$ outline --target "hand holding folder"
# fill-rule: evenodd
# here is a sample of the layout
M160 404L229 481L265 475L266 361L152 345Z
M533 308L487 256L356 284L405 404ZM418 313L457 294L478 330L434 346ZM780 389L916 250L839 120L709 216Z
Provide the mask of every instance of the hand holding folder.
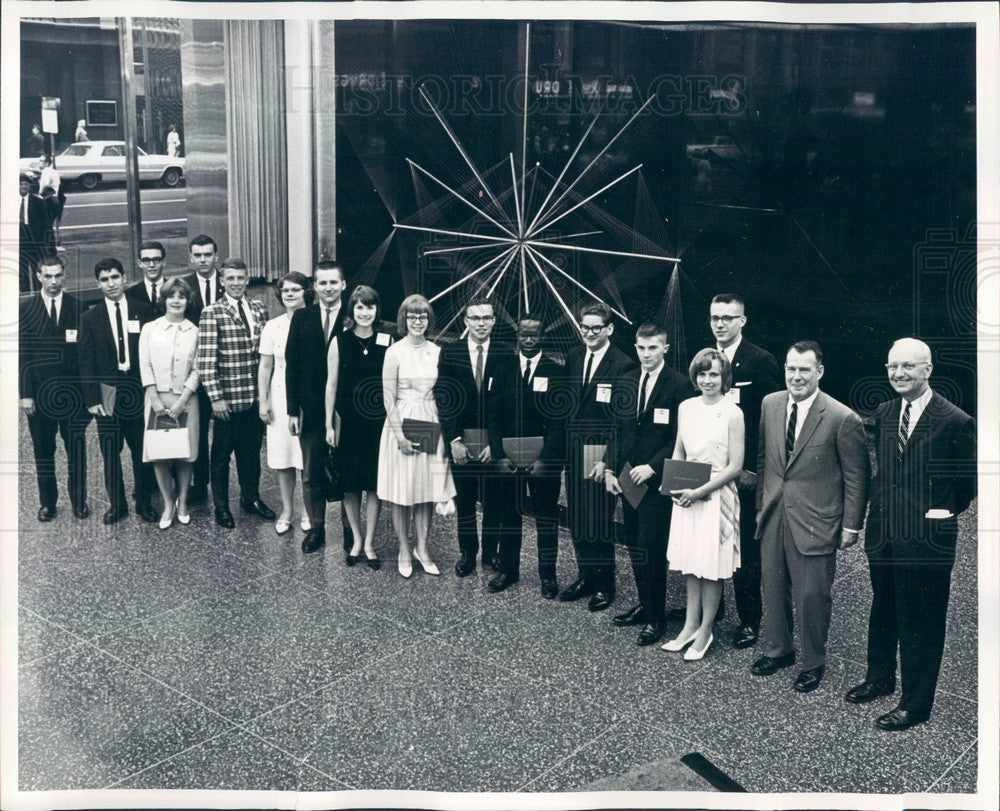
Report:
M417 444L419 452L428 453L435 453L441 436L441 427L439 423L435 422L404 418L402 422L402 430L405 437L412 442Z
M660 488L660 492L664 495L670 496L672 492L701 487L711 479L712 464L682 460L666 459L664 463L664 470Z

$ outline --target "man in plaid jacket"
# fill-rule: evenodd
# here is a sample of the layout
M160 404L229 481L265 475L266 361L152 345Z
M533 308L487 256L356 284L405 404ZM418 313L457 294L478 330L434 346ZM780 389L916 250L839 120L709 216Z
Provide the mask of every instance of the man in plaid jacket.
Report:
M247 266L241 259L231 258L221 263L223 296L202 311L199 324L197 367L202 384L211 402L215 423L210 453L210 480L217 524L225 528L233 528L235 524L229 506L229 481L230 459L235 451L241 510L272 520L277 516L259 497L260 457L263 435L263 424L259 418L257 386L260 336L268 317L266 306L261 302L247 299L245 295L248 279Z

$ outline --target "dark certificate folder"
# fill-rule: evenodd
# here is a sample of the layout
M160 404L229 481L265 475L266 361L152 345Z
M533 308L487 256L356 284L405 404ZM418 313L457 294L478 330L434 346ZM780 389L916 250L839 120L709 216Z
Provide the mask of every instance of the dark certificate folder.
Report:
M647 484L635 484L630 475L633 466L627 461L617 478L623 496L629 503L633 509L638 509L639 505L645 496L649 488Z
M418 443L420 452L435 454L441 434L441 428L439 423L435 422L404 418L402 424L403 435L412 442Z
M545 440L540 436L532 436L530 437L507 437L502 440L503 447L505 455L515 467L524 468L531 466L539 457Z
M707 463L667 459L664 463L664 470L660 489L661 493L668 496L674 491L697 488L709 481L711 477L712 466Z

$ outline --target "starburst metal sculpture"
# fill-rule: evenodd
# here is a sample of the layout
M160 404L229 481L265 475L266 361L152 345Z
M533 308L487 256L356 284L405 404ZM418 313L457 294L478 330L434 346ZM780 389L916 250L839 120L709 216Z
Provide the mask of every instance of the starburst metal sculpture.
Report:
M553 261L550 251L592 254L614 259L663 261L678 269L680 258L653 253L614 250L580 244L579 240L601 235L602 230L587 230L561 235L553 227L571 216L594 207L594 200L640 170L641 163L586 196L574 190L636 119L645 111L654 99L648 99L568 184L564 179L602 114L598 111L540 203L535 205L535 187L546 184L545 172L537 162L529 171L527 163L530 24L526 24L525 49L524 98L519 172L513 154L486 172L481 172L423 86L418 90L474 178L460 190L451 187L426 169L407 157L411 170L431 180L473 214L458 230L395 222L394 228L429 234L459 243L445 247L420 248L423 256L478 253L475 264L463 266L457 262L457 280L430 298L432 303L464 285L478 283L472 295L494 295L502 281L517 297L517 312L530 313L532 305L529 289L540 282L556 301L572 325L577 319L558 288L570 284L578 293L601 302L602 298ZM492 182L497 174L507 174L501 164L509 163L509 186L497 195ZM613 313L627 323L633 323L622 309L611 306ZM460 307L440 332L445 333L462 312ZM615 221L610 215L603 214L604 221ZM478 195L468 194L478 185Z

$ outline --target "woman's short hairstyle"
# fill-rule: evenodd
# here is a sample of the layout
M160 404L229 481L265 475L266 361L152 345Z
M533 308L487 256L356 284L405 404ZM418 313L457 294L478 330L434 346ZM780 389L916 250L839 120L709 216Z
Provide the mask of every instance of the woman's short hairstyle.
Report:
M689 377L693 385L697 388L697 376L699 372L711 370L712 361L718 361L720 366L722 389L723 394L729 391L732 386L732 371L730 362L724 353L714 348L706 348L699 351L693 358L689 367Z
M344 320L344 330L347 331L354 329L355 323L353 317L355 305L359 303L369 306L375 305L376 311L374 324L377 324L381 314L381 308L379 295L375 289L366 285L358 285L353 290L348 300L346 314Z
M428 316L428 322L427 333L432 332L436 323L434 311L429 301L423 296L419 294L411 294L404 299L398 310L396 323L398 334L405 337L408 333L406 319L407 313L426 313Z
M291 271L282 276L275 281L272 288L274 296L279 305L284 307L284 303L282 297L282 287L286 281L301 286L305 294L305 303L307 306L312 304L314 296L311 279L298 271Z
M167 300L172 293L176 291L180 292L189 303L194 295L191 286L182 277L173 277L165 280L159 292L158 301L161 308L165 310Z

